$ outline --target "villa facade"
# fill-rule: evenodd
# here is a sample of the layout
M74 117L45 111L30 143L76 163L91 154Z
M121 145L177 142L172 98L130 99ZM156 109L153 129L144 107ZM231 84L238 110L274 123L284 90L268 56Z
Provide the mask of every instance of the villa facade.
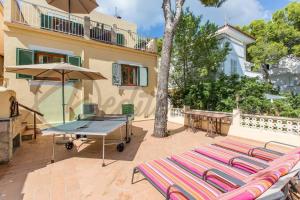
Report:
M225 45L223 44L228 43L231 50L227 56L225 62L221 64L221 68L220 71L227 75L231 75L236 74L240 76L256 77L261 78L262 78L262 74L260 73L255 72L251 71L251 63L247 62L247 56L246 58L247 50L247 45L248 45L255 42L255 38L228 24L218 29L220 30L217 31L217 35L221 42L221 45Z
M99 110L109 114L122 113L122 104L130 104L134 106L135 119L148 119L153 117L155 109L155 100L157 72L157 58L155 41L150 39L137 36L137 25L112 16L108 16L94 11L89 16L72 15L69 22L68 14L48 5L45 0L30 0L26 1L6 0L4 7L4 66L8 66L57 62L68 62L79 67L86 67L99 72L105 76L107 80L92 81L70 80L66 83L66 120L72 120L79 114L83 113L83 105L92 104L97 105ZM61 82L47 79L39 79L29 76L4 72L4 85L8 88L16 91L19 102L44 114L43 123L53 123L61 121ZM27 119L31 120L29 113Z

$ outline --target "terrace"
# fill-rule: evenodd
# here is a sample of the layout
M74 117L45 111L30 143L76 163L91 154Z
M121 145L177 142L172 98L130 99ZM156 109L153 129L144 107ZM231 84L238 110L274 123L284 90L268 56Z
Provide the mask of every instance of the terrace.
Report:
M168 127L170 131L170 136L162 139L153 137L153 120L133 122L133 132L132 141L122 153L117 152L113 146L107 149L107 167L101 167L101 162L99 152L101 145L100 141L96 141L85 143L77 141L76 145L77 147L70 151L66 150L64 145L56 145L56 162L52 164L50 163L52 152L52 140L51 136L44 136L38 135L37 140L33 141L25 141L21 147L16 150L13 160L8 165L0 165L0 195L1 199L29 199L33 200L44 199L119 199L123 200L136 199L165 199L148 181L144 180L142 175L136 175L135 179L138 180L135 184L131 184L132 171L134 167L141 163L155 159L166 157L170 155L179 154L203 145L217 142L227 138L233 138L245 143L259 146L264 143L255 141L260 137L254 130L260 127L257 124L252 130L252 139L240 138L234 136L230 134L220 135L216 135L213 137L207 136L205 123L202 131L199 129L195 132L179 123L175 123L169 122ZM184 116L181 113L180 109L171 109L170 115L171 117L170 121ZM254 124L254 116L242 115L242 120L239 125L244 126L251 126L247 120L251 116L251 120ZM272 146L272 149L280 151L288 151L284 147ZM298 133L291 130L284 129L285 134L289 133L298 135ZM232 123L236 122L235 113L232 117ZM261 123L261 127L264 129L266 124ZM228 124L229 122L225 120L223 123ZM277 140L273 136L271 140ZM229 126L237 126L233 124Z
M20 24L35 28L68 35L108 44L123 47L154 53L156 53L155 40L150 38L140 36L133 30L127 30L117 27L117 25L109 25L99 21L94 21L88 16L68 15L68 13L29 2L21 0L12 0L11 9L12 12L10 21L13 23Z
M153 127L153 121L134 122L132 143L121 153L116 152L114 147L107 148L107 163L112 163L103 168L99 156L100 143L95 143L81 145L78 150L68 151L61 145L56 147L57 162L50 164L51 156L51 142L52 138L47 136L39 136L36 142L27 141L16 151L14 159L7 165L0 166L0 195L1 199L29 199L33 200L44 199L118 199L122 200L137 199L164 199L162 195L153 187L148 182L144 180L132 185L131 182L132 169L137 165L145 161L165 157L170 155L184 152L198 146L215 142L225 138L221 136L213 138L205 136L206 132L200 132L194 133L177 124L169 123L169 128L173 135L167 138L161 139L152 137ZM142 179L142 175L137 175L136 180Z

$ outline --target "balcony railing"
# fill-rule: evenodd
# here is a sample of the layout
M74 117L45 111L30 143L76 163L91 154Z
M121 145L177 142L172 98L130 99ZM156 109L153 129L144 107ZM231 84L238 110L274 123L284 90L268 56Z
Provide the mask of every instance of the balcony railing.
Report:
M139 36L138 34L132 31L118 28L116 25L112 26L102 23L98 21L93 21L86 17L85 18L73 15L46 7L38 5L28 2L21 0L15 0L12 10L12 22L17 23L23 24L28 26L51 31L89 39L110 44L121 46L144 51L156 53L156 45L154 39Z

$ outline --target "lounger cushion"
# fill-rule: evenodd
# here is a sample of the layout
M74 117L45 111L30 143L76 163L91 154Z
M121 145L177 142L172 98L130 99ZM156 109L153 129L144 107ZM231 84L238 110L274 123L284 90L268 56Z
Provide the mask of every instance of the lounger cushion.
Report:
M285 175L290 172L295 165L299 162L300 162L300 156L299 154L296 154L292 155L286 155L270 163L270 167L267 168L259 172L248 177L247 177L245 181L247 182L252 179L254 178L263 176L271 171L275 171L280 174L278 175L281 177Z
M208 200L213 199L211 200L217 199L217 197L221 195L221 192L212 186L198 178L192 175L171 161L167 159L161 159L157 160L142 164L138 166L139 171L163 194L166 195L168 187L174 184L178 185L186 191L189 195L198 200ZM189 199L183 195L183 193L176 189L171 189L171 199L178 200Z
M174 155L170 157L170 159L182 167L190 172L199 176L202 177L204 172L210 169L216 169L221 171L237 179L242 180L247 179L245 178L249 176L249 174L244 171L234 168L205 156L200 154L193 151L189 151L179 155ZM220 187L228 191L230 191L234 189L239 187L239 186L215 174L211 174L208 176L208 180L209 180Z
M224 194L219 197L221 199L228 200L226 199L237 200L252 200L257 198L270 188L270 187L278 181L280 177L284 176L296 165L299 160L299 157L295 156L293 156L289 158L283 163L279 164L279 163L266 169L261 171L256 174L251 175L246 182L247 182L247 184L229 193ZM280 187L279 190L281 189Z
M231 139L226 139L216 143L218 146L225 148L248 155L251 149L258 147L256 146L255 146L243 143L239 141ZM272 161L280 157L280 156L269 152L263 151L259 149L255 149L253 152L253 157L254 157L270 162L268 161Z
M270 187L278 181L279 177L278 173L276 172L269 172L269 173L262 177L255 179L244 186L229 193L224 194L219 197L219 199L226 200L253 200L257 198L270 188Z
M268 163L264 161L245 155L226 149L213 145L206 145L199 148L195 149L196 152L211 158L217 160L226 164L229 164L230 162L233 158L241 156L247 158L260 163L264 165L267 165ZM233 163L233 166L237 168L241 169L250 173L255 173L264 169L262 166L259 166L239 159L235 159Z

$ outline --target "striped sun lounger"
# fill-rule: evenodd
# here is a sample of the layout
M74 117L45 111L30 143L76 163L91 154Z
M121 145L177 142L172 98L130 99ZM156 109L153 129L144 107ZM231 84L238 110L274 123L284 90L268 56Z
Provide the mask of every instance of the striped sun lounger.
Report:
M284 155L284 153L276 151L269 149L265 148L268 143L277 143L281 145L287 146L295 148L296 147L291 145L275 142L270 142L266 143L264 147L259 147L252 145L243 143L239 141L232 139L226 139L219 142L215 143L215 145L241 153L267 161L272 161Z
M251 175L242 170L236 169L205 156L201 154L197 153L193 151L189 151L184 153L180 155L175 155L170 157L171 160L177 164L191 173L197 176L205 179L209 181L217 187L224 191L230 191L235 189L243 185L255 176L256 174ZM290 164L285 167L289 170L298 162L300 158L298 154L294 155L291 155L284 158L280 159L280 161L275 162L269 167L265 169L260 169L264 171L272 169L272 166L276 166L280 164L286 162ZM208 171L212 169L216 169L221 171L228 175L228 176L223 177L210 171Z
M213 200L222 199L227 200L231 199L238 200L250 200L255 199L269 189L273 184L277 182L280 177L286 175L290 170L299 160L299 155L293 159L279 164L268 169L263 170L256 175L252 175L245 179L248 182L238 188L225 193L223 193L211 184L205 179L201 179L173 162L169 159L160 159L145 163L140 165L134 169L134 174L139 172L167 198L165 199L180 200L182 199L187 200ZM243 177L244 173L240 176Z
M236 152L223 148L213 145L205 145L193 150L198 153L206 156L218 161L232 166L248 172L252 174L262 170L268 167L268 162L255 158Z
M170 194L168 199L185 200L189 199L192 200L204 200L215 199L222 194L222 192L198 178L194 176L171 161L167 159L160 159L139 165L136 169L145 176L150 183L152 183L166 198Z
M244 182L240 181L246 179L250 174L244 171L234 168L210 158L200 154L193 151L189 151L182 154L170 156L169 159L196 176L207 180L223 191L230 191L244 185ZM221 171L228 176L220 176L219 173L215 173L215 170Z

